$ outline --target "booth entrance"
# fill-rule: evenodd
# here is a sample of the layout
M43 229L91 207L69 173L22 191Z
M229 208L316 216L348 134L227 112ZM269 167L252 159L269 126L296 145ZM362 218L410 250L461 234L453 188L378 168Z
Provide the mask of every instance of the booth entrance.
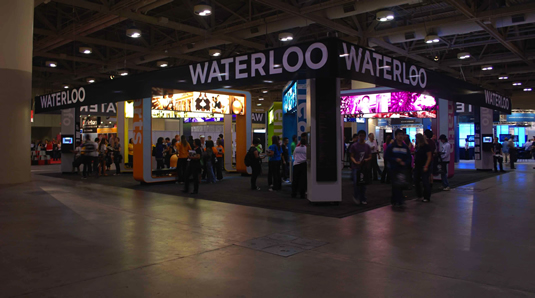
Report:
M310 42L243 55L204 62L137 75L36 97L36 113L62 109L63 119L70 119L70 109L84 105L106 102L134 101L134 143L137 149L134 167L142 167L141 175L135 175L137 179L153 179L150 164L136 162L138 158L142 159L151 152L151 111L153 88L158 88L190 92L210 90L220 92L232 92L244 94L240 87L255 84L267 84L276 81L306 80L306 132L309 137L308 160L308 199L313 202L339 202L341 198L341 163L343 151L340 91L340 78L361 81L419 94L428 94L435 98L461 101L481 107L481 116L476 131L482 143L487 129L487 109L496 109L506 113L510 113L510 99L463 81L357 46L338 39L332 38ZM449 119L450 104L445 104L449 109L441 109L439 113L444 113L444 120L436 125L445 127L439 131L447 131L449 125L453 126L453 118ZM487 160L477 166L485 169L490 153L482 146L475 158ZM240 164L244 157L245 150L236 149L237 171L247 171ZM250 104L245 103L244 126L251 127ZM253 133L244 131L244 141L249 144ZM76 130L66 124L61 130L67 134ZM241 131L237 119L236 130Z

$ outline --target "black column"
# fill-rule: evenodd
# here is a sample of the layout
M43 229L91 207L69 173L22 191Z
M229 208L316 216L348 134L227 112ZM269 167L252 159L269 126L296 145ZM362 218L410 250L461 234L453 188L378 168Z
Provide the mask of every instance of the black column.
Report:
M319 78L315 80L316 100L312 103L315 104L316 118L315 126L316 130L315 136L316 140L316 181L320 182L337 181L338 171L338 165L340 162L337 157L337 134L341 133L337 124L337 118L340 118L339 106L337 106L338 100L340 96L339 87L339 80L336 78Z

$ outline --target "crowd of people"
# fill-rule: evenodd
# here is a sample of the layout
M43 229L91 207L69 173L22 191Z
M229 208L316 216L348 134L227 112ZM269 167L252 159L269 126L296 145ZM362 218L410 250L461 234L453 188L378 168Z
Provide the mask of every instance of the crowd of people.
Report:
M413 144L403 130L396 130L393 138L388 135L383 146L384 168L382 172L377 161L381 159L378 144L373 133L366 135L366 131L362 130L355 134L347 150L350 161L352 171L351 175L354 189L353 198L354 202L359 205L367 205L366 187L374 181L379 181L392 184L391 202L393 207L403 207L406 196L402 193L406 189L415 188L417 197L424 202L429 202L431 198L431 190L433 186L433 176L440 174L442 182L442 190L446 191L450 190L448 179L448 167L452 148L446 136L442 134L436 141L436 137L431 130L425 130L423 134L417 134L415 144Z
M123 158L121 150L120 140L118 137L114 137L109 140L105 137L92 139L90 135L86 135L84 139L83 143L77 142L73 151L74 156L73 167L73 172L82 173L82 179L86 179L93 174L95 177L104 176L108 176L108 171L111 171L111 165L115 164L115 173L112 175L121 175L121 165ZM83 166L83 171L80 171L80 166Z
M42 151L46 151L46 155L48 155L50 160L57 161L61 159L61 142L58 140L53 139L51 140L45 139L44 143L40 140L36 140L36 141L31 143L31 150Z

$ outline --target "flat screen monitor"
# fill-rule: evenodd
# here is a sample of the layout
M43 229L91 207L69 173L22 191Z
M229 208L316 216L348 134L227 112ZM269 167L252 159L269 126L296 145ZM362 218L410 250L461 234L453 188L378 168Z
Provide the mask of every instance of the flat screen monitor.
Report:
M511 138L511 134L500 134L500 138L499 136L500 142L504 142L506 137L508 140Z
M483 143L491 143L493 142L493 138L490 136L486 136L484 137L483 138Z
M73 144L73 137L62 137L62 144Z
M295 111L297 107L297 82L293 82L284 93L282 101L283 107L283 112L286 113Z
M228 114L245 115L245 97L240 94L230 94L203 92L194 91L194 92L173 93L171 94L153 96L152 101L152 110L176 111L181 112L198 112L203 113Z
M437 103L434 97L427 95L404 91L397 92L371 94L351 95L346 95L341 97L341 113L344 115L375 114L392 113L415 112L425 111L427 112L436 111L437 107ZM375 118L374 116L370 117L365 118Z
M475 140L475 135L467 135L467 138L468 142L474 142Z

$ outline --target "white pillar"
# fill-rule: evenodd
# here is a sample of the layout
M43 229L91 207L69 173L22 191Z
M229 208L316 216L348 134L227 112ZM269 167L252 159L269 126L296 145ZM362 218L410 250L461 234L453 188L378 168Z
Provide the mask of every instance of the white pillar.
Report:
M0 149L0 156L2 156L2 168L0 172L0 184L20 183L30 181L30 162L29 148L31 140L30 105L32 82L33 21L34 1L26 0L1 0L0 5L0 20L1 24L0 37L0 125L0 138L6 142ZM6 143L17 143L19 146L11 145Z

